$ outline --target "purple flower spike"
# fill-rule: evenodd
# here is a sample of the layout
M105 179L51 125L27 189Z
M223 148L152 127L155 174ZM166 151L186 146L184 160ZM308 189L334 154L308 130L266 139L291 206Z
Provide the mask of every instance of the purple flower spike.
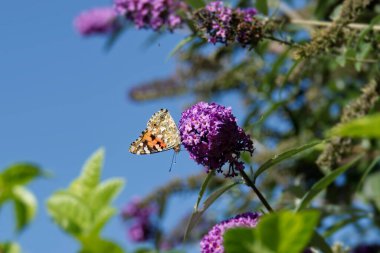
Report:
M237 126L236 120L232 113L231 109L214 103L209 104L205 102L200 102L183 112L180 120L179 127L182 143L190 153L190 157L200 164L206 167L208 172L214 170L221 172L221 168L225 163L229 162L229 169L225 176L232 177L237 175L236 170L244 170L244 165L239 159L241 151L248 151L252 154L254 150L252 142L249 135L245 134L244 130Z
M201 253L224 253L223 240L223 236L226 230L231 228L242 227L246 227L251 228L256 226L258 222L260 215L257 213L248 212L246 213L240 214L234 217L224 221L214 226L202 239L200 243Z
M257 13L257 10L253 8L235 9L225 6L222 1L214 1L209 3L203 8L198 11L194 14L198 29L207 34L208 41L214 44L218 43L222 43L226 45L237 42L244 47L249 45L254 47L260 40L262 37L262 24L258 19L254 17Z
M128 230L128 234L130 239L135 242L142 242L147 241L153 238L156 230L156 226L152 223L152 216L156 214L157 210L153 205L142 206L140 199L135 198L123 208L122 213L122 217L126 220L131 220Z
M113 8L107 7L100 8L96 8L82 12L74 21L74 25L77 31L84 36L87 36L97 34L102 34L111 32L115 30L119 27L116 21L117 19L117 14Z
M170 30L172 30L179 27L182 23L181 17L176 13L180 10L186 10L187 5L179 0L114 0L114 4L116 11L120 14L124 16L129 20L133 22L137 28L145 28L149 29L158 30L162 27L166 27Z

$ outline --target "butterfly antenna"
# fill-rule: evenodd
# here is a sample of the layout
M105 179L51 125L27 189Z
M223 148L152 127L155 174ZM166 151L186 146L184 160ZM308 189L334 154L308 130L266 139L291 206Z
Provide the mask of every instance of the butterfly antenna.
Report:
M171 164L169 171L170 173L171 171L174 163L175 165L176 162L176 152L173 152L173 154Z

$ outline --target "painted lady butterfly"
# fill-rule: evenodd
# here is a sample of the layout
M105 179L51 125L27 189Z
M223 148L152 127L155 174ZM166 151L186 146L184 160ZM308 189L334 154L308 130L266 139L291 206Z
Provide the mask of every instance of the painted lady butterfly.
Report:
M129 151L134 154L140 155L141 154L148 154L155 153L172 149L176 152L179 152L181 143L180 138L179 131L172 117L167 109L161 109L153 115L150 119L147 124L147 128L143 131L139 138L130 145Z

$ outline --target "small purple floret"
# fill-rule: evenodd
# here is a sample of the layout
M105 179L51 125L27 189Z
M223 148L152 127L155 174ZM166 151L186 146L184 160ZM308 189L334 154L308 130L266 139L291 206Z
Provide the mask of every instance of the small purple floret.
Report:
M224 253L223 240L223 235L225 231L231 228L242 227L252 228L256 226L258 222L260 215L257 213L248 212L246 213L240 214L234 217L224 221L214 226L202 239L200 243L201 253Z
M97 8L92 9L82 12L79 16L74 19L74 25L77 31L82 35L87 36L97 34L103 34L111 32L118 28L118 25L116 21L117 17L117 13L115 11L112 7L103 7Z
M237 175L236 170L243 170L245 165L239 160L241 151L248 151L252 154L254 150L252 141L249 135L245 134L244 130L237 125L236 120L232 113L232 109L213 103L209 104L205 102L200 102L183 112L180 120L179 127L182 143L189 152L191 158L200 164L206 167L208 172L213 169L221 173L221 168L225 163L229 162L229 171L224 176L231 177Z

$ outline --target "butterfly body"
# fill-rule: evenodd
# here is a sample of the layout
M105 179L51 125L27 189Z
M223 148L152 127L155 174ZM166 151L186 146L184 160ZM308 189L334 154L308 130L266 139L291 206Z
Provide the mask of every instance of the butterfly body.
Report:
M134 154L140 155L144 154L148 154L160 152L172 149L176 152L179 152L181 143L178 129L172 117L167 109L161 109L153 115L147 123L147 127L136 140L130 146L129 151Z

